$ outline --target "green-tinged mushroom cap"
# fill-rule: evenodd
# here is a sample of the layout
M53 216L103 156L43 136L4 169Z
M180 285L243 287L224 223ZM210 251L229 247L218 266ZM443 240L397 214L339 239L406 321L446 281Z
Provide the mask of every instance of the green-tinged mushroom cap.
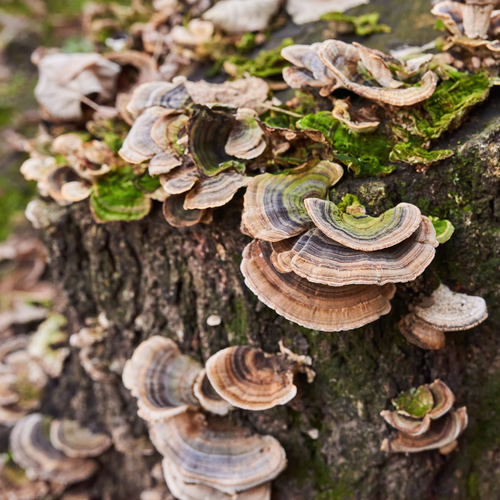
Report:
M215 105L211 107L196 105L192 116L188 125L189 147L189 153L203 173L209 176L213 176L230 166L230 160L237 161L237 158L228 154L225 149L231 133L236 123L235 115L236 109L225 106Z
M422 418L432 410L434 406L434 400L432 392L427 385L418 387L417 389L414 388L407 392L401 393L397 398L392 401L397 410L400 414L416 418Z
M127 221L138 220L144 217L150 212L152 205L151 201L137 186L137 178L130 167L126 167L114 171L107 175L100 178L95 182L91 196L91 209L94 216L98 222L106 222L122 220Z
M429 216L429 217L436 231L436 237L437 241L441 244L445 243L451 238L453 234L455 229L452 223L445 219L441 220L436 217Z
M421 214L419 209L414 205L402 203L396 207L385 212L378 217L370 217L362 211L356 211L352 214L342 212L334 203L319 199L306 199L305 204L306 210L314 223L326 236L343 245L356 250L373 251L391 247L400 243L411 236L417 229L421 223Z
M252 110L240 109L237 114L235 123L225 147L226 154L242 159L252 159L260 156L266 147L266 142L262 137L264 133L255 118L256 113Z
M344 173L340 165L327 161L317 163L313 161L296 168L275 174L266 173L253 178L248 187L245 195L244 210L242 216L243 223L253 237L267 241L279 241L299 234L312 227L312 222L305 208L304 200L310 198L325 198L329 187L338 182Z

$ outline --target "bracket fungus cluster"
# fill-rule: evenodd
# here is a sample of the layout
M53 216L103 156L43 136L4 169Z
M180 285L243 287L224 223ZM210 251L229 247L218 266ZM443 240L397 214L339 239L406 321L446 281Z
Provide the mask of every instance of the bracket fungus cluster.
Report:
M431 295L412 307L410 314L402 318L399 324L400 331L408 341L422 348L435 350L444 347L446 341L445 332L469 330L484 321L489 316L485 300L481 297L454 292L445 285L441 284Z
M291 400L297 394L292 375L297 371L307 371L311 360L302 356L288 355L286 351L277 355L269 355L256 348L244 347L232 347L221 351L208 360L205 368L188 356L182 354L174 342L164 337L154 336L140 344L126 364L123 374L123 383L138 400L139 415L149 422L151 439L156 448L165 458L163 462L164 475L170 490L181 500L201 498L226 499L270 499L270 483L286 466L286 453L275 438L256 434L224 417L233 406L254 411L268 409Z
M392 402L397 411L382 411L381 415L387 423L399 431L397 438L392 440L384 439L381 447L382 451L397 453L413 453L437 449L443 454L447 454L453 451L457 445L457 440L467 426L468 422L467 409L463 407L456 410L452 409L455 399L454 394L445 383L440 380L435 380L432 384L421 386L406 393L402 393Z
M290 88L300 88L304 86L320 87L320 95L328 95L338 88L344 88L368 99L393 106L410 106L426 100L434 93L438 82L437 75L431 71L425 71L419 80L419 85L411 86L405 85L416 72L407 68L405 62L357 43L350 44L337 40L327 40L320 44L308 45L293 45L282 49L282 56L294 65L283 70L283 75ZM426 58L417 73L421 72L430 59Z
M307 165L280 175L263 174L253 178L247 189L242 220L242 230L256 239L245 249L241 267L248 287L267 305L283 316L305 327L328 331L350 330L374 321L390 310L390 300L395 292L394 283L412 281L423 272L433 259L438 245L434 227L428 218L422 215L416 206L403 203L376 218L366 215L364 207L358 204L349 205L345 214L334 203L324 199L329 186L339 180L343 172L340 166L321 161L318 165ZM333 177L321 179L325 172L335 172Z

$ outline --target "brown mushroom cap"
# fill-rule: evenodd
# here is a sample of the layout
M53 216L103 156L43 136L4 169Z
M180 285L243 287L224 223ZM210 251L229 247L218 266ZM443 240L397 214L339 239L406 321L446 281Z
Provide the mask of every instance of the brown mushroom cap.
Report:
M280 273L273 266L271 260L272 247L270 243L262 241L254 241L245 248L241 268L247 285L258 297L262 302L282 316L304 327L324 331L343 331L357 328L374 321L390 311L390 300L394 296L395 287L392 283L383 286L353 285L334 287L312 283L294 273Z
M381 446L382 451L393 452L412 453L443 448L448 451L446 448L457 439L467 426L468 420L466 408L464 407L454 412L450 412L443 417L432 422L430 428L426 433L416 436L407 435L400 432L397 438L393 441L385 440Z
M417 419L402 415L396 411L393 412L385 410L380 413L380 414L384 419L390 425L405 434L413 436L418 436L423 434L429 430L431 423L431 418L427 415L422 419Z
M52 445L57 449L69 457L95 457L101 454L110 447L112 443L111 439L108 435L101 433L94 433L88 429L81 426L78 422L64 419L65 420L54 420L51 425L50 432L50 440Z
M14 461L23 468L30 479L43 479L65 484L69 484L82 481L91 476L97 469L97 464L92 460L80 458L70 458L60 451L53 447L48 438L50 419L38 413L34 413L25 417L15 424L10 436L10 445Z
M162 422L155 423L150 428L150 436L157 450L176 465L185 482L209 486L230 495L262 484L275 478L286 466L286 458L284 450L275 438L252 433L249 429L240 427L229 420L218 417L207 418L201 413L189 411Z
M435 328L425 322L420 320L413 314L409 314L401 319L399 323L399 329L403 336L411 343L425 349L436 350L442 348L446 343L446 338L443 331Z
M304 205L304 199L309 198L324 198L327 193L327 189L339 181L343 174L343 169L339 164L323 161L318 163L310 162L285 172L274 174L264 174L253 177L245 193L242 221L249 232L256 238L268 241L279 241L299 234L311 227L312 223Z
M373 251L391 247L407 239L418 229L422 222L422 218L420 210L412 204L402 203L376 217L367 216L362 210L351 214L342 212L334 203L322 199L305 199L305 207L315 226L331 239L347 247L364 251Z
M462 8L463 4L449 0L445 0L436 4L431 11L432 14L441 19L446 27L452 35L459 37L463 35L463 19Z
M231 200L239 189L248 185L251 181L251 177L248 177L238 172L229 171L225 171L212 177L208 177L199 181L196 185L186 196L183 207L187 210L213 208L223 206Z
M184 207L185 196L182 194L170 196L164 201L163 208L163 214L167 222L174 227L190 227L202 222L210 222L211 213L210 210L185 210Z
M190 190L200 178L201 174L196 165L189 161L185 161L180 167L176 168L168 173L160 175L159 180L164 190L168 193L174 195L184 193Z
M291 259L290 266L292 271L312 282L336 287L354 284L379 285L391 283L412 281L424 271L433 259L435 255L435 248L421 239L421 230L416 232L406 240L390 248L369 252L363 252L345 247L331 240L318 229L311 229L298 239L289 255Z
M435 328L444 331L458 331L470 329L484 321L488 316L486 303L483 298L476 296L471 296L451 291L446 285L442 284L432 293L431 298L433 303L430 307L426 307L422 304L414 308L414 315L423 321Z
M125 366L123 373L123 382L126 388L130 389L133 396L138 399L139 415L147 421L154 422L185 412L189 407L198 407L198 402L193 393L194 382L201 368L199 363L187 356L181 354L177 346L172 340L158 336L154 336L141 343Z
M185 482L183 476L174 462L166 457L162 462L165 479L168 487L172 494L179 500L270 500L271 496L271 483L267 482L263 484L238 493L234 495L229 495L211 487L201 484L194 484Z
M453 393L449 387L445 383L438 379L436 379L433 383L429 385L429 388L432 393L434 401L434 405L432 409L428 414L431 419L435 420L442 417L444 415L449 412L455 402L455 398Z
M74 169L68 166L61 166L55 168L49 172L46 178L48 193L50 197L57 201L74 201L65 197L70 193L63 193L62 189L65 184L75 182L81 182L82 180Z
M293 364L275 355L267 355L260 349L243 346L233 346L220 351L210 358L206 364L206 373L215 391L224 399L236 407L256 411L269 409L275 406L285 404L296 396L297 389L293 382Z
M182 165L182 161L176 153L170 151L156 154L151 159L148 166L148 171L151 176L159 175L168 173L175 168Z
M193 388L193 391L200 403L201 407L207 411L216 415L227 415L232 408L231 404L225 400L215 391L206 374L206 370L202 369L198 375Z

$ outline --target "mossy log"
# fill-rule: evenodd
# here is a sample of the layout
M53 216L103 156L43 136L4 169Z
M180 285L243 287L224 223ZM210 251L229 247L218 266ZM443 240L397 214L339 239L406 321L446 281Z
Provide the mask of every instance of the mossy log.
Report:
M289 462L287 470L273 483L273 500L396 499L500 499L500 313L497 303L500 299L500 166L499 161L500 93L494 89L488 101L475 110L459 130L447 135L435 147L455 150L455 155L420 173L412 166L398 165L396 172L384 178L356 179L348 173L336 191L339 197L346 193L356 194L369 212L376 215L402 201L416 204L423 213L449 219L457 229L451 240L438 248L437 257L424 275L411 284L400 285L390 314L357 331L329 334L298 327L266 308L246 287L239 268L242 250L250 240L239 232L242 196L236 197L229 206L215 210L213 223L184 229L171 228L164 220L159 203L148 217L140 222L96 224L85 202L63 209L54 204L41 233L49 252L52 276L65 298L70 331L75 332L103 311L111 324L109 335L93 354L108 376L104 381L92 381L81 367L77 349L73 349L62 376L49 385L42 411L58 417L67 416L115 433L121 430L131 446L127 454L112 449L100 458L102 466L93 487L101 498L138 499L140 492L152 484L150 469L161 460L159 454L145 455L149 450L146 425L137 415L137 404L121 383L121 370L137 345L154 334L174 338L184 352L202 361L227 345L250 344L275 353L280 340L297 353L312 355L316 378L311 385L299 374L298 395L290 404L263 412L236 411L232 416L261 433L274 435L285 447ZM471 421L456 450L446 457L434 451L410 455L388 455L378 450L382 439L393 434L379 414L401 390L437 379L445 381L455 393L458 406L467 406ZM490 319L471 331L447 334L447 346L437 351L425 351L408 343L398 331L398 323L412 301L436 288L440 280L457 290L483 296L488 302ZM376 35L370 45L380 47L406 40L422 43L431 39L428 28L429 2L377 1L359 11L381 10L383 20L394 27L393 35ZM322 37L308 28L295 41ZM219 326L207 326L207 318L214 313L223 319Z

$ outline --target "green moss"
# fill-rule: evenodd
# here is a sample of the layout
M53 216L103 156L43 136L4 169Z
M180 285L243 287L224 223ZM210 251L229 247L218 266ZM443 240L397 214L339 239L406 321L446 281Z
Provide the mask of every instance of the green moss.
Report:
M337 204L337 206L341 211L345 213L347 212L347 208L353 205L361 205L357 196L350 194L346 194L348 195L343 196L341 202Z
M428 151L421 147L408 142L404 143L398 143L391 152L389 157L391 161L400 161L411 164L429 165L452 156L455 153L451 150L442 150Z
M360 36L367 36L376 33L390 33L391 29L390 27L384 24L379 24L379 20L380 16L378 12L370 13L355 17L353 16L349 16L339 12L331 12L321 16L321 19L325 21L330 21L346 23L350 26L352 32L353 32Z
M137 187L137 177L129 166L115 170L104 176L99 178L94 185L91 195L91 207L96 218L101 221L105 222L121 220L128 221L141 219L147 215L151 209L152 203Z
M354 171L355 177L380 176L386 175L395 170L395 165L388 165L390 152L393 147L391 140L384 134L378 131L370 134L359 134L351 130L344 124L335 119L328 111L307 115L296 123L297 128L304 130L316 130L322 133L327 141L331 143L334 149L333 156Z
M245 300L241 297L237 295L231 303L231 313L229 322L227 323L228 339L230 345L244 345L248 344L248 318Z
M434 402L431 391L425 386L421 386L418 388L413 388L409 391L401 393L392 402L398 411L403 411L413 417L418 418L422 418L433 408Z
M105 143L116 153L121 149L123 142L129 131L130 127L124 121L116 119L118 120L106 120L92 121L87 123L87 130L95 137L102 140Z
M146 193L151 193L155 191L160 188L161 184L158 177L153 177L147 172L140 177L136 177L134 181L135 185L141 192Z
M61 48L63 52L68 53L90 53L94 52L94 46L91 42L84 38L76 36L74 36L66 39L63 44Z

